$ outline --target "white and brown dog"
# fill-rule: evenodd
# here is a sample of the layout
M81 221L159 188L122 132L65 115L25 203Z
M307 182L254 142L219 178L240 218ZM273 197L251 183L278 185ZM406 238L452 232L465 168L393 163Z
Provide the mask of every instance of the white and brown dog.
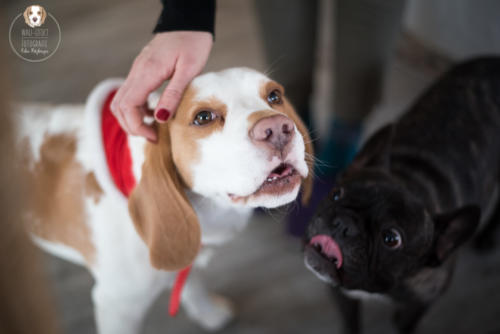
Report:
M26 8L23 14L26 24L32 28L39 27L44 24L47 14L45 10L42 6L36 5L31 5Z
M161 291L174 285L176 271L194 265L180 299L188 315L206 329L218 329L230 320L232 313L228 303L206 291L197 275L198 268L206 264L214 246L222 244L244 228L254 207L274 208L295 200L302 183L305 200L310 196L311 172L311 144L306 129L285 97L283 87L258 72L244 67L198 76L189 86L174 117L168 123L156 126L159 136L158 144L150 143L140 137L127 137L109 111L109 102L122 80L109 80L98 85L90 95L85 106L66 105L58 106L25 105L19 113L18 133L31 194L27 216L29 226L36 242L51 253L88 267L96 281L92 294L99 333L138 333L145 312Z

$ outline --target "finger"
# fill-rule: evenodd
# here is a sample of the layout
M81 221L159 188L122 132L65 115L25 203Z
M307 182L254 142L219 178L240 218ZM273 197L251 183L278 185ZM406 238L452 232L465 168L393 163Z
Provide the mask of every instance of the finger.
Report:
M163 92L160 98L157 106L155 112L155 118L159 123L165 122L169 119L176 110L179 104L185 90L187 86L190 82L194 76L187 71L180 70L177 68L167 86Z
M125 126L130 134L142 136L153 142L157 142L157 134L151 126L144 124L143 119L143 114L141 111L141 107L133 108L134 109L127 110L122 114Z
M137 75L142 66L136 65L130 72L126 80L117 92L112 102L111 109L119 121L123 129L130 134L143 136L152 141L156 141L156 135L155 130L143 123L143 115L147 115L148 112L145 107L148 95L162 84L163 79L151 70L142 69L142 75Z

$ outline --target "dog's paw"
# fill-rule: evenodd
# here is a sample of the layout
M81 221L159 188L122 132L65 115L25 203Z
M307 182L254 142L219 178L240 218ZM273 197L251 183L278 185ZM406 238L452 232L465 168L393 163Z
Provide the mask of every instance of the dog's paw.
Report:
M216 331L221 329L225 327L233 318L234 314L232 305L229 300L221 296L216 295L212 295L211 298L212 304L210 308L205 308L203 313L197 319L198 324L204 329L208 331Z

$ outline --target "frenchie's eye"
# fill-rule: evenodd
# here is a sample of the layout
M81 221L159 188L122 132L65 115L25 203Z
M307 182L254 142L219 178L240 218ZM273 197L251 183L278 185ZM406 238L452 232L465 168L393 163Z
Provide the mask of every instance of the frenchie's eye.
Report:
M193 124L200 126L205 125L215 120L216 116L213 112L206 110L204 110L197 113L194 119Z
M401 247L402 245L402 239L401 234L394 228L390 228L392 229L387 229L382 232L382 238L384 245L391 249L397 249Z
M282 104L282 98L281 93L278 89L274 90L268 95L267 100L270 105L277 105Z
M342 187L337 187L339 188L335 188L332 193L332 198L334 201L338 201L339 200L343 197L344 191Z

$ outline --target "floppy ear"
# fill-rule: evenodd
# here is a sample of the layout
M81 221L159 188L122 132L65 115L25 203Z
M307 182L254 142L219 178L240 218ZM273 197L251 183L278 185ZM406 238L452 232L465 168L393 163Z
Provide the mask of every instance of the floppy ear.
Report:
M431 257L433 263L438 265L444 262L452 252L465 242L471 237L472 237L480 221L480 208L474 205L468 205L449 213L441 214L434 216L435 231L434 236L434 244Z
M31 6L28 6L25 10L23 14L25 21L26 24L30 25L28 13L30 9Z
M45 8L41 7L42 11L41 24L43 24L46 18L47 14Z
M184 192L182 183L175 167L172 157L170 136L167 124L158 127L159 140L157 144L147 144L141 178L139 183L132 193L129 200L129 210L135 226L138 232L149 248L150 254L150 261L155 268L166 270L178 270L191 264L199 251L201 242L201 231L197 217Z
M286 105L285 108L287 116L294 122L303 138L304 144L305 144L306 162L309 170L308 175L302 182L302 193L301 198L302 204L307 205L309 202L312 192L313 181L314 155L313 145L307 128L298 115L289 101L285 97L285 101Z
M355 157L349 166L347 170L357 170L369 166L379 166L385 168L389 167L389 158L388 151L391 145L394 133L394 125L390 123L378 130L368 141L362 148L361 150Z

